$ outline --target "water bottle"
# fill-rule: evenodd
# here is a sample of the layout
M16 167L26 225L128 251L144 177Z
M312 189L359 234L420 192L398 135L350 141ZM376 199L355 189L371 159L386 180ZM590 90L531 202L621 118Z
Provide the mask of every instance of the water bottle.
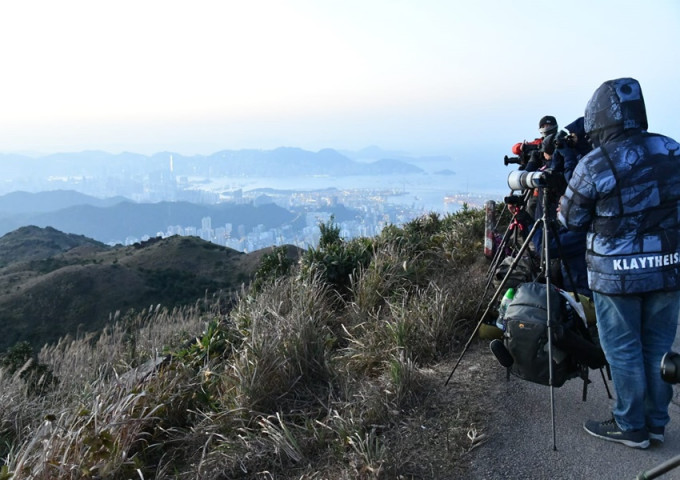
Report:
M496 326L501 330L505 331L505 326L504 319L508 306L511 302L514 297L515 292L513 288L509 288L501 300L498 311L499 314L496 322Z

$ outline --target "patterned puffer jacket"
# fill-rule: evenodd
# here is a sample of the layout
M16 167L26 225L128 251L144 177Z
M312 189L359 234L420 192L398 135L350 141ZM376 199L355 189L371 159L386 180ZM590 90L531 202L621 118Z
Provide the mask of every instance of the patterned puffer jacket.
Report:
M680 289L680 145L672 138L647 132L647 121L644 101L639 83L630 77L606 82L596 91L586 107L584 122L585 130L595 149L578 162L560 205L559 220L572 231L587 231L587 257L589 287L596 292L613 295L676 290Z

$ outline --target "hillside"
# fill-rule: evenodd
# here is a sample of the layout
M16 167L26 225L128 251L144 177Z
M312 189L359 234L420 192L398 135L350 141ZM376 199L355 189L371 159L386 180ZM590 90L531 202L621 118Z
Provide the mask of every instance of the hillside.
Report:
M267 229L291 224L299 228L295 222L304 221L297 214L273 204L257 206L250 204L228 204L206 205L183 202L138 203L118 197L105 200L99 200L72 192L53 191L33 194L20 194L27 206L20 208L12 208L8 205L18 198L13 193L0 197L0 208L6 208L10 210L0 210L0 234L5 234L27 225L34 225L40 227L52 227L60 231L76 234L107 243L130 236L138 238L144 235L154 236L158 232L164 232L172 225L196 225L204 217L211 217L214 225L234 224L234 227L242 225L248 230L262 224Z
M19 263L36 260L43 260L76 248L80 251L98 252L108 249L104 244L80 235L64 234L50 227L42 228L34 226L25 226L0 237L0 267L5 267L13 263Z
M28 341L37 347L47 342L53 342L68 333L100 331L115 312L137 311L160 304L169 307L191 304L201 297L219 292L228 297L251 281L265 250L246 254L210 243L194 237L173 237L157 239L127 247L110 247L82 236L66 234L52 228L25 227L0 237L0 351L19 341ZM296 256L300 253L291 247L290 254Z
M5 458L0 474L13 480L36 478L106 479L139 478L162 480L180 478L211 479L443 479L466 478L468 453L483 441L483 382L476 382L479 368L464 366L445 392L441 390L451 357L470 335L487 264L482 254L483 212L466 209L442 219L434 213L399 227L387 226L378 237L342 240L338 226L322 224L319 245L302 252L297 262L287 249L277 248L260 257L257 281L239 295L228 312L210 295L191 306L177 309L151 308L140 314L119 318L95 337L66 338L34 354L23 344L1 357L0 390L5 400L0 406L0 458ZM150 284L133 284L133 273L143 272L160 262L178 272L185 260L184 249L214 277L215 252L221 252L223 261L245 266L251 258L206 246L192 239L168 239L125 249L111 249L95 254L96 263L79 264L77 247L47 260L69 263L43 275L56 277L78 270L105 266L121 273L117 281L132 284L122 300L134 297L139 288L151 293ZM94 273L81 283L69 278L55 304L76 302L72 297L79 289L104 291Z

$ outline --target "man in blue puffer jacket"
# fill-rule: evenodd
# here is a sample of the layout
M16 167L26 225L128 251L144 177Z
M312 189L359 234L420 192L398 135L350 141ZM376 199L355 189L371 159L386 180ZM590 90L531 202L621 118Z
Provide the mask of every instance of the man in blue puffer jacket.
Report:
M564 225L575 231L587 231L587 249L588 281L594 296L600 340L610 366L617 396L612 419L604 422L587 421L584 426L591 435L638 448L648 448L650 441L663 442L665 425L669 422L668 406L672 398L672 388L660 378L661 357L670 350L675 336L680 310L680 145L673 139L648 132L645 105L639 83L630 77L605 82L595 92L586 107L584 121L585 131L595 149L579 161L560 204L559 218Z

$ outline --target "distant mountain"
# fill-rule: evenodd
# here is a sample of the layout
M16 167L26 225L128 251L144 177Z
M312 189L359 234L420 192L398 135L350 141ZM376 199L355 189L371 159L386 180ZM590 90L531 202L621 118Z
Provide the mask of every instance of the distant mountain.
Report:
M383 159L370 163L366 164L364 168L364 173L367 175L382 175L388 172L391 174L412 174L423 173L423 170L408 163L401 160L393 159Z
M21 191L13 192L0 196L0 216L5 216L19 214L49 212L78 205L89 205L99 207L109 207L121 202L130 200L123 197L115 197L103 199L87 195L71 190L55 190L36 193L32 193Z
M101 199L71 191L49 191L37 193L16 192L0 196L0 236L29 226L50 228L103 243L121 242L128 237L140 238L144 235L155 236L159 232L166 232L169 226L193 226L200 228L203 217L210 217L213 228L230 224L236 229L241 224L249 231L260 225L268 229L289 226L299 231L307 225L304 212L289 210L270 202L263 201L244 204L223 203L211 205L182 202L138 203L122 197ZM355 220L361 213L339 204L324 208L339 222ZM282 192L274 189L258 189L264 194Z
M152 240L127 247L110 247L83 237L68 235L51 228L27 227L0 237L0 352L19 341L27 340L37 348L70 333L100 331L110 320L110 316L119 310L123 315L131 309L137 311L159 304L170 308L194 303L198 299L216 292L234 292L252 279L262 257L271 248L246 254L192 237L174 237ZM289 257L297 259L302 251L290 245L287 249Z
M312 152L297 148L283 147L272 150L255 150L221 151L205 157L186 157L173 155L174 172L179 175L194 175L198 172L208 173L212 176L299 176L320 175L337 176L360 175L385 175L402 173L406 170L410 173L423 173L420 168L402 161L384 160L367 164L353 161L346 156L333 149L324 149L317 152ZM168 154L157 154L151 158L156 159L160 156L168 159Z
M211 217L213 227L230 223L235 227L243 224L248 230L262 224L268 229L292 223L298 218L297 214L274 204L255 206L251 204L228 204L206 205L181 202L139 203L121 199L93 203L107 206L96 206L91 203L81 204L74 204L65 208L49 210L50 201L53 197L52 191L28 195L32 210L43 213L24 212L4 216L0 215L0 235L28 225L34 225L40 227L51 227L64 232L86 236L95 240L106 243L117 240L121 240L129 236L140 237L145 234L154 236L159 232L165 232L168 226L175 225L200 227L201 219L205 217ZM93 197L76 194L71 199L89 200ZM10 194L0 198L1 206L5 197L12 197Z
M75 153L61 153L38 157L15 155L0 155L6 181L23 176L96 177L131 176L153 172L171 172L175 175L216 177L231 176L281 176L285 177L315 175L343 176L354 175L386 175L404 172L407 168L409 173L422 173L422 169L413 165L408 166L408 159L392 160L381 158L379 164L358 162L333 149L325 149L315 152L289 147L282 147L272 150L226 150L207 155L187 156L171 152L160 152L150 156L126 152L114 154L98 151L87 151Z

